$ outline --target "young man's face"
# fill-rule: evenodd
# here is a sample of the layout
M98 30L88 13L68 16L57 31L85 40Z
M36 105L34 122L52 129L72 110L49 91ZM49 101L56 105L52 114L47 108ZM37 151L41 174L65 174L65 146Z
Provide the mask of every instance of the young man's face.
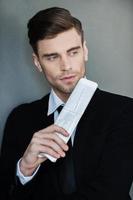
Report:
M40 71L43 71L46 77L46 78L57 95L63 100L67 100L70 94L73 90L76 84L79 80L80 78L84 77L85 73L85 62L87 59L88 55L88 51L86 45L81 43L81 37L74 28L59 34L56 37L52 39L48 39L40 40L38 43L38 55L33 54L34 62Z

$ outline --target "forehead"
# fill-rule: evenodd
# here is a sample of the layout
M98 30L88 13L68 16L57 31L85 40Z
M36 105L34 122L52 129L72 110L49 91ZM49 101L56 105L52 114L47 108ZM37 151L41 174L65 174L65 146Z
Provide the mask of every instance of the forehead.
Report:
M82 45L81 38L81 34L80 36L74 28L59 34L55 37L51 39L46 39L38 41L38 51L39 53L43 52L41 53L46 53L59 52L66 51L75 46L80 46Z

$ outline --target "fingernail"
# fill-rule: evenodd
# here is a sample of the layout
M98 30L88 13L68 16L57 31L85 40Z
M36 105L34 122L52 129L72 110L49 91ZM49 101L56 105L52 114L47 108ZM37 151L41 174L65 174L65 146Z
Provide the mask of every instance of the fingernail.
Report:
M66 144L65 148L66 152L68 150L68 146Z
M69 134L70 133L66 132L66 136L69 136Z
M60 155L58 153L57 158L60 158Z
M64 157L65 157L65 153L63 152L61 156Z

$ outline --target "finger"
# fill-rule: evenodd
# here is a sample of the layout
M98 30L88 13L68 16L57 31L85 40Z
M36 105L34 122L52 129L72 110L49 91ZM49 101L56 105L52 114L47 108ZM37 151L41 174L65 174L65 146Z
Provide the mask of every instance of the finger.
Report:
M67 145L62 145L64 144L59 145L58 143L53 140L45 140L44 142L44 146L46 146L53 149L55 151L62 157L66 156L65 155L65 152L64 151L68 150L68 149Z
M28 150L25 154L24 156L27 161L28 165L36 165L34 164L39 162L37 160L39 159L41 161L43 161L44 158L44 160L46 159L45 154L48 154L56 158L57 159L61 157L61 155L55 151L53 149L46 146L44 146L39 144L36 144L32 145L32 147L28 149ZM40 152L43 156L39 157L41 156L37 156L40 155ZM41 157L43 159L40 159Z
M69 134L66 130L61 127L58 126L54 124L46 128L41 130L38 132L40 136L44 133L55 133L56 132L61 134L65 136L69 136Z
M43 155L47 154L58 159L58 158L66 156L65 155L65 154L63 151L61 154L56 151L52 148L47 146L42 146L44 145L40 146L40 147L38 155L42 154Z
M56 143L59 147L65 151L69 150L68 149L68 145L56 134L48 133L50 134L44 134L42 138L35 138L36 142L44 145L51 146L51 147Z
M68 149L68 145L64 143L64 142L61 138L60 139L58 135L54 134L45 134L45 138L33 138L32 143L33 146L37 145L36 144L50 147L51 148L55 151L62 156L64 156L64 151L67 151ZM35 150L35 147L34 148Z

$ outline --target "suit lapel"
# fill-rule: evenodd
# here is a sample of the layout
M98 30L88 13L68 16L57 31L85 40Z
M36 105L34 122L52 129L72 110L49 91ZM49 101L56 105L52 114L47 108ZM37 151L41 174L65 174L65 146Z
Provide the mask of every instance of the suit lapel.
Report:
M82 176L83 177L87 177L82 174L87 172L89 174L89 170L88 169L90 168L90 177L91 175L92 171L91 168L93 168L94 167L90 166L94 164L90 163L93 159L94 158L91 158L93 154L92 151L93 151L91 142L93 141L95 137L93 134L93 127L92 122L97 118L96 111L97 113L96 105L97 107L97 102L99 90L96 90L96 91L91 101L87 107L77 127L75 136L74 141L73 151L74 157L73 155L74 161L74 162L76 178L79 184L80 184ZM87 176L89 177L89 175L88 174Z
M49 94L47 95L43 98L41 100L40 109L42 122L42 126L46 126L45 127L49 126L54 123L54 114L48 115L50 116L47 115L48 109Z
M80 145L78 144L82 144L81 141L81 137L83 140L83 145L84 143L84 142L86 134L88 135L88 131L91 124L91 122L95 117L96 119L96 114L97 108L96 110L98 96L99 92L99 89L97 89L89 104L86 109L78 124L76 131L75 137L74 140L74 148L77 148L75 147Z

